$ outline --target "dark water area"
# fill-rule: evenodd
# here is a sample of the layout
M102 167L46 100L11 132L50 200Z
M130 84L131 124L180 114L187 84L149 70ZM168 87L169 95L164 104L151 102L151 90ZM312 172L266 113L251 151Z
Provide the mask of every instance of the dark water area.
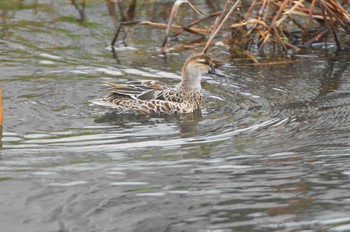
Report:
M226 62L221 68L227 77L207 77L203 79L204 107L200 115L158 116L119 115L109 108L92 104L90 100L107 95L106 82L123 83L134 80L159 80L173 85L179 81L181 68L186 58L195 51L201 51L202 45L172 51L164 58L159 49L165 30L144 26L129 27L126 45L118 41L114 56L108 45L114 33L114 25L104 1L87 1L84 22L79 21L79 13L69 1L53 1L18 0L0 2L0 58L1 82L4 99L4 123L0 164L0 223L2 232L18 231L35 232L60 231L300 231L350 231L350 69L349 48L338 52L330 45L327 53L312 51L297 54L287 62L265 65L255 65L250 62L232 62L228 47L220 43L210 50L212 57ZM173 1L145 1L137 5L135 18L166 23ZM199 1L193 1L202 9L209 12L220 6ZM173 48L194 38L185 34L176 41L169 42ZM199 17L184 6L185 21Z

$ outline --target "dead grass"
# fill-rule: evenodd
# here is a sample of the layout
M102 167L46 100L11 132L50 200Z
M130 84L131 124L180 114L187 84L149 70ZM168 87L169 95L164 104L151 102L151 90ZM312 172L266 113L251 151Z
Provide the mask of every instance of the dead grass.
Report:
M269 45L276 45L280 46L285 50L293 48L309 46L314 42L320 40L330 34L334 39L338 46L341 46L337 37L337 32L346 33L350 33L350 16L345 7L336 0L285 0L281 1L275 0L255 0L250 4L242 7L245 17L238 22L231 25L232 30L240 28L247 37L247 40L252 41L252 44L257 45L260 50ZM233 44L237 41L233 40Z
M240 0L227 0L222 10L204 16L200 16L195 20L186 26L174 25L180 9L180 5L186 4L199 14L205 14L187 0L177 0L174 4L167 24L147 21L129 21L124 18L117 24L115 34L111 44L113 47L117 40L121 28L125 26L136 25L146 25L161 28L166 28L164 37L161 47L162 51L166 52L169 38L187 32L201 36L201 38L206 38L207 42L203 50L205 54L213 43L214 39L217 34L226 34L224 41L234 49L256 61L255 57L251 53L252 50L258 50L262 51L267 50L271 52L287 50L297 50L300 48L310 47L313 43L321 41L327 42L334 41L339 48L342 45L338 38L339 34L350 34L350 16L348 11L349 5L348 0ZM206 28L195 27L198 23L203 21L209 21L210 27Z

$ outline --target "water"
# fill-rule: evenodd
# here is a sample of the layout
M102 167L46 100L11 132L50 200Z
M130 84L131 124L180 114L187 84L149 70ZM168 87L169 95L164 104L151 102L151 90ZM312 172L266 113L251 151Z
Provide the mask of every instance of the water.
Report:
M87 4L84 23L80 24L78 11L67 1L0 1L1 16L0 51L1 84L3 88L5 121L0 160L0 217L1 231L232 231L350 231L350 140L349 105L350 100L349 61L343 58L348 52L321 54L300 54L284 63L272 65L252 65L248 62L231 62L227 47L219 46L212 49L212 56L227 63L221 68L227 77L206 77L203 83L205 94L204 108L201 115L172 116L160 117L117 115L112 109L91 104L90 100L107 95L105 83L111 81L122 83L132 80L154 79L174 84L179 81L179 73L183 63L193 50L180 48L166 57L159 55L159 48L165 31L140 25L129 30L126 47L118 41L117 55L113 55L107 47L113 33L113 23L107 12L105 2L91 1ZM165 23L171 2L139 4L137 17ZM181 36L182 41L191 40L190 36ZM204 9L208 9L205 3L198 3ZM195 49L200 51L202 45L195 45ZM174 47L180 42L171 42Z

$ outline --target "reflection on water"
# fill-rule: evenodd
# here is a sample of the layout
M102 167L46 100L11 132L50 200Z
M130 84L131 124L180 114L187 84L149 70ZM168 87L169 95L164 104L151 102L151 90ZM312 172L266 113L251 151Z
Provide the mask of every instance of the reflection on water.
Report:
M211 50L212 56L227 62L222 68L227 77L206 77L203 83L205 98L203 111L198 115L164 116L117 115L112 109L91 104L89 100L104 96L107 88L103 83L111 81L121 83L133 80L152 79L177 84L182 64L193 50L169 53L166 58L160 55L158 47L163 36L163 30L143 27L128 30L127 46L118 43L114 56L106 46L113 34L114 24L106 7L111 1L86 1L83 24L75 7L68 2L4 1L0 3L0 58L1 76L4 98L4 119L3 148L0 155L0 206L4 213L0 215L0 222L4 231L231 231L350 231L350 182L349 105L350 99L349 62L340 58L348 54L345 50L330 57L323 54L298 54L288 62L275 65L254 65L231 62L226 47L217 46ZM135 19L148 18L153 21L166 22L168 9L173 5L171 1L146 1L136 7ZM218 9L215 1L198 1L200 9ZM116 5L115 18L120 19L119 9ZM191 36L183 36L182 40L192 40ZM126 10L132 1L126 1Z

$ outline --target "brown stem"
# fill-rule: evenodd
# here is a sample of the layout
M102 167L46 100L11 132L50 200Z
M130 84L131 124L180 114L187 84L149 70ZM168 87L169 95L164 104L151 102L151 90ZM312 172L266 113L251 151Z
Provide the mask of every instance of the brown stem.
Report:
M124 26L139 25L146 25L151 26L157 28L167 28L168 26L167 24L151 22L149 21L127 21L119 23L119 24L116 28L111 44L111 46L114 46L118 37L122 27ZM189 28L191 29L181 26L176 26L174 25L170 28L185 30L191 33L197 34L206 33L210 33L211 31L206 29L198 28Z
M115 2L111 0L106 0L106 5L108 10L108 14L110 15L115 26L119 25L118 24L118 21L116 16L115 7Z
M313 13L315 4L316 2L316 0L312 0L311 7L310 5L309 11L308 18L306 22L306 30L304 31L308 31L310 26ZM304 33L303 35L308 37L308 33Z
M329 32L329 29L327 28L323 28L317 35L312 38L304 45L309 46L313 43L313 42L321 38Z
M82 0L81 5L82 5L81 9L78 5L75 0L71 0L72 5L75 7L79 14L80 19L78 20L81 22L83 22L85 19L85 0Z
M227 10L229 6L231 1L229 0L227 0L227 1L224 6L223 10L221 12L220 16L216 18L215 22L213 26L212 30L215 30L220 24L224 18L225 17L225 13Z
M172 8L171 13L169 17L169 20L167 25L165 34L161 47L161 48L163 51L165 47L167 42L170 35L170 31L172 27L173 22L178 12L180 5L181 5L186 2L184 2L180 0L177 0L174 4Z
M231 14L236 8L239 4L240 4L241 0L237 0L235 4L234 4L230 10L226 15L225 17L215 30L210 36L204 49L203 48L203 53L206 53L216 34L218 34L219 30L221 29L223 25L229 17Z
M342 47L341 46L336 34L335 30L333 29L332 31L334 39L336 43L338 48Z
M147 25L152 26L158 28L167 28L168 25L167 24L151 22L149 21L143 21L138 24L143 25ZM207 29L197 28L192 28L190 29L198 33L210 33L211 31ZM175 25L171 26L171 28L178 29L182 29L185 27L181 26L178 26Z
M196 20L191 23L184 28L189 28L195 25L212 17L213 17L217 16L221 14L221 11L219 11L217 12L211 13L211 14L207 16ZM175 37L182 33L184 30L183 31L182 29L178 31L171 36L171 37Z
M138 24L141 22L139 21L128 21L126 22L120 22L118 26L117 25L116 30L113 37L111 44L111 46L114 46L116 42L122 27L125 26Z
M137 0L133 0L129 5L127 10L127 14L126 12L128 19L129 20L130 20L134 19L135 15L135 11L137 3Z

